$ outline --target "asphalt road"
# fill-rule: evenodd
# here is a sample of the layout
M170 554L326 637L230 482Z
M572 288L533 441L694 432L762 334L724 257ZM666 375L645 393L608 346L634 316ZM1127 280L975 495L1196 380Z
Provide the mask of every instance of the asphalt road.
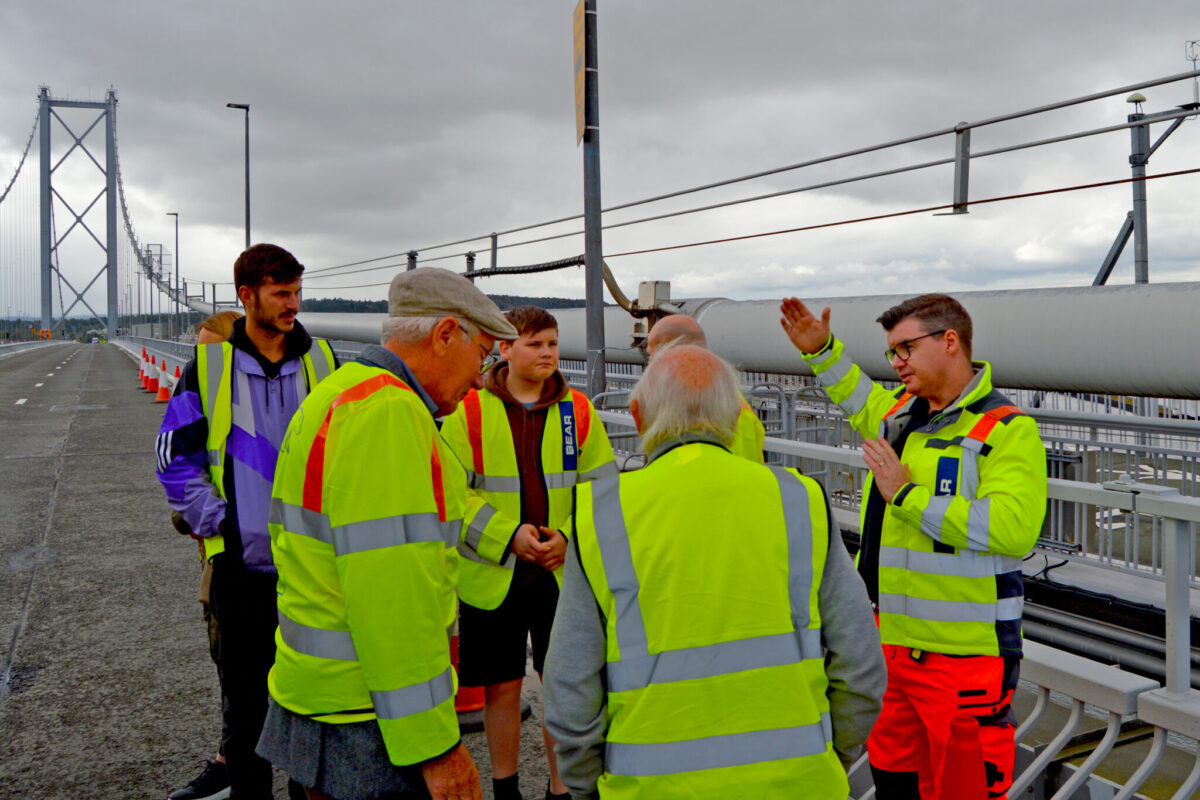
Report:
M197 602L199 563L195 543L172 530L162 491L154 475L154 440L165 406L140 389L133 360L112 344L57 343L0 358L0 632L5 660L0 673L0 798L162 798L191 779L215 752L219 731L219 694ZM541 798L546 782L540 727L540 703L535 678L525 685L535 712L522 726L522 788L527 798ZM486 797L490 797L490 773L482 732L463 736L480 769ZM286 798L283 775L277 774L276 797Z

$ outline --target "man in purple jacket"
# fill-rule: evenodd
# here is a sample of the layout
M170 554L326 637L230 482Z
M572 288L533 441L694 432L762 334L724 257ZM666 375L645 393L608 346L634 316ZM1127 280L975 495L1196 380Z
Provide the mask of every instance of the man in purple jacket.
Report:
M196 359L187 365L167 408L157 440L158 474L171 506L203 542L213 569L209 604L216 619L223 700L223 750L228 765L232 800L271 798L271 765L254 753L267 708L267 676L275 658L276 579L267 524L272 483L278 451L291 418L312 387L336 368L337 362L327 342L312 339L297 321L303 267L288 251L271 244L257 244L244 251L234 264L235 287L247 316L236 322L229 342L198 346Z

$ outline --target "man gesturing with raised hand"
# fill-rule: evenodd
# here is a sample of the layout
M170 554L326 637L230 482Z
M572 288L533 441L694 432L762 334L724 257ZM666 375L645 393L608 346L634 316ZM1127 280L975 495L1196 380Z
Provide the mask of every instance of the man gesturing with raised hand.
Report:
M1001 797L1011 785L1014 760L1012 701L1021 656L1023 592L1021 560L1035 544L1046 507L1046 459L1036 423L992 388L990 364L971 360L972 322L962 304L947 295L929 294L903 301L877 318L886 332L886 355L903 386L893 390L875 383L846 356L843 344L830 333L830 308L816 316L798 298L781 303L782 326L832 400L840 406L863 439L864 457L871 472L863 493L860 552L856 563L877 613L889 676L883 709L867 743L878 799L936 797L952 718L965 713L978 719L990 797Z

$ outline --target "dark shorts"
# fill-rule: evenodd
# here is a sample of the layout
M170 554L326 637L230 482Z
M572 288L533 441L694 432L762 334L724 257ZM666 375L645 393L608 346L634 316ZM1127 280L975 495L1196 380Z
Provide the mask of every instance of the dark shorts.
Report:
M464 686L484 686L524 678L526 671L526 643L531 640L535 672L542 673L559 592L557 583L552 573L534 564L518 560L508 594L499 607L493 610L482 610L464 603L460 603L459 662L459 683Z

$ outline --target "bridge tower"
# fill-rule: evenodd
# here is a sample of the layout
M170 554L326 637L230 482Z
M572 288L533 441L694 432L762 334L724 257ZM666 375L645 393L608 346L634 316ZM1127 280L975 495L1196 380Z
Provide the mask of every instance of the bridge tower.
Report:
M103 102L51 99L48 87L42 86L39 99L40 177L40 258L41 328L50 330L54 324L52 309L52 279L55 275L76 297L63 311L63 319L80 302L99 319L103 319L83 297L103 274L107 279L107 337L113 339L117 332L118 308L117 171L115 135L116 92L110 88ZM70 283L59 268L57 256L60 247L70 234L83 235L76 228L82 228L105 253L105 263L80 292ZM76 211L56 189L53 182L54 174L68 158L85 156L93 162L104 180L103 186L84 210ZM100 112L96 119L81 135L77 135L64 118L55 112L56 108L92 109ZM55 164L51 163L51 143L52 117L75 142ZM106 233L103 242L83 219L102 197L105 202ZM83 140L102 122L104 126L105 146L104 166L88 149ZM56 240L52 217L52 205L54 196L73 217L71 224Z

